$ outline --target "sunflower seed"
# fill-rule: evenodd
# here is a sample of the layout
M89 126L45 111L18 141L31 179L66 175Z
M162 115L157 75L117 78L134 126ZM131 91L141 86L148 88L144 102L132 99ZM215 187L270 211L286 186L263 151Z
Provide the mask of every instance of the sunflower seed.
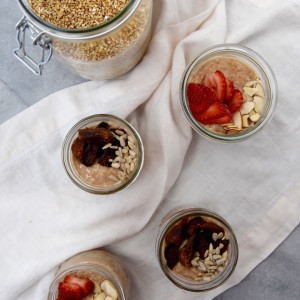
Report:
M208 248L209 253L212 253L213 249L213 246L211 242L209 245L209 250Z
M216 263L218 266L224 264L224 263L226 260L226 258L222 258L218 260L217 259Z
M197 250L194 254L195 257L199 257L200 255L198 251Z
M221 239L223 237L223 233L221 231L218 235L218 239Z
M136 157L136 152L132 150L129 150L130 157L131 155L133 158Z
M199 261L198 264L199 264L198 268L202 271L206 271L207 270L205 264L201 261Z
M210 251L206 250L204 254L204 258L207 258L208 256L208 252Z
M120 136L121 136L125 133L123 131L119 130L115 130L115 133Z
M215 253L216 251L216 255L219 255L220 253L220 249L221 248L217 247Z
M103 150L108 148L112 146L112 145L113 144L109 143L102 147Z
M126 144L125 143L125 141L121 136L120 139L120 144L123 148ZM121 152L123 150L122 148Z
M210 281L211 279L211 277L209 276L204 276L203 279L205 281Z
M111 167L112 165L112 167L117 169L120 168L120 164L118 163L112 163Z
M133 137L129 135L128 134L128 139L131 143L135 144L135 141Z
M179 248L180 251L187 243L188 241L186 238L181 244Z
M213 255L213 259L216 260L220 259L221 258L223 257L220 255Z
M112 146L109 148L114 149L118 149L118 147L116 146Z
M127 154L128 153L128 149L124 148L122 149L122 153Z
M226 251L222 254L222 258L225 258L225 260L228 256L228 252Z
M117 179L114 175L110 175L109 178L111 180L115 182L118 182L119 181L118 178Z
M219 249L222 249L224 246L224 244L220 243L219 245Z
M224 267L220 266L216 269L220 272L223 272L224 271Z
M192 265L194 266L198 266L199 257L195 257L197 258L194 258L191 262Z
M136 148L136 147L132 142L128 141L128 145L130 149L135 150Z
M132 172L134 170L135 164L132 162L130 165L130 171Z
M218 238L218 234L214 232L212 235L212 238L215 242Z

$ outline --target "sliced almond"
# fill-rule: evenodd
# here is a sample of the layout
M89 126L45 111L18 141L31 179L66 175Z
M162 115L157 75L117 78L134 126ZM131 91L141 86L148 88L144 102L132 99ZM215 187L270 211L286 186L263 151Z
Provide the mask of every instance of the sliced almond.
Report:
M257 88L244 87L243 89L245 93L249 96L253 96L253 95L257 94L258 90Z
M242 117L240 111L238 111L234 113L232 119L232 120L234 124L234 126L235 124L237 128L240 129L242 128Z
M249 126L248 117L249 119L249 114L245 114L247 115L243 115L242 118L242 125L244 128L248 128Z
M99 294L97 294L94 296L94 300L105 300L106 296L107 295L103 292Z
M259 113L263 110L264 104L264 99L262 97L258 96L254 96L253 102L255 103L254 110L258 113Z
M246 82L245 87L251 87L256 85L257 83L257 81L255 80L253 81Z
M264 98L264 92L261 84L257 84L256 87L257 92L255 93L256 95L261 97Z
M102 291L99 284L95 281L93 281L94 285L94 290L92 291L96 294L100 294Z
M253 100L253 98L252 97L248 95L244 92L243 95L243 102L249 102Z
M255 104L252 102L245 102L241 105L240 109L240 113L243 115L249 114L252 109L254 108Z
M254 122L257 122L260 117L260 114L258 113L256 113L250 116L250 120Z

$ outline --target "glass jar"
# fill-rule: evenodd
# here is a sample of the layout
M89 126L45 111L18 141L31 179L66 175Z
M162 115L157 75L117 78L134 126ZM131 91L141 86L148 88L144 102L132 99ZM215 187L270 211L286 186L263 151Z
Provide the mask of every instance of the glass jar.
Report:
M88 192L99 194L111 194L122 190L132 184L136 180L142 169L144 161L144 147L140 136L138 133L128 122L113 115L105 114L97 114L85 118L81 120L72 127L66 136L62 148L62 161L67 174L72 181L79 187ZM79 129L96 127L101 122L111 123L125 130L127 134L132 136L136 147L134 151L136 160L134 166L126 179L121 181L109 184L103 183L102 185L102 178L96 174L102 172L106 172L105 167L100 166L98 162L95 163L95 168L91 169L81 164L76 162L72 152L72 145L78 136L78 131ZM118 152L118 149L113 150Z
M104 280L110 280L118 292L118 300L125 300L129 298L130 281L127 273L123 265L117 257L103 250L98 249L96 250L92 250L80 253L70 258L61 265L49 289L48 300L56 300L58 296L58 286L60 282L62 282L67 275L71 275L84 278L88 278L94 281L100 286Z
M63 63L77 74L85 78L93 80L111 79L126 73L134 67L142 58L147 48L151 35L152 0L131 0L125 8L117 15L110 20L97 26L83 29L68 29L55 26L41 19L33 10L29 4L29 0L18 0L24 16L17 25L17 36L18 48L14 50L14 54L30 69L37 75L41 75L42 70L44 66L49 60L53 52L60 60ZM42 59L38 61L29 56L25 48L25 36L27 31L30 34L34 45L40 46L42 51Z
M269 65L267 63L261 56L254 51L246 47L233 44L223 44L208 48L199 54L185 70L180 84L181 106L184 114L191 127L199 134L210 139L225 142L235 142L242 141L251 137L262 130L271 119L274 113L277 102L277 85L275 76ZM187 94L187 86L194 72L210 60L215 58L231 58L242 62L255 72L258 77L260 78L264 92L264 107L260 115L260 118L255 125L242 130L235 134L225 134L211 129L213 125L209 127L198 122L192 114L188 103Z
M180 207L172 210L164 217L160 225L156 241L156 254L160 267L163 272L171 282L180 288L193 292L201 292L210 290L216 288L227 280L233 272L236 266L238 259L238 246L236 238L230 225L219 215L209 210L201 208L190 208ZM209 281L194 279L187 277L185 272L183 276L181 276L176 272L168 267L167 262L165 258L166 236L170 229L179 222L187 218L192 218L194 217L201 217L220 226L224 229L224 236L229 240L228 253L228 261L224 268L224 270ZM178 250L182 252L182 245L181 245ZM184 241L182 244L187 244ZM184 273L184 269L182 269Z

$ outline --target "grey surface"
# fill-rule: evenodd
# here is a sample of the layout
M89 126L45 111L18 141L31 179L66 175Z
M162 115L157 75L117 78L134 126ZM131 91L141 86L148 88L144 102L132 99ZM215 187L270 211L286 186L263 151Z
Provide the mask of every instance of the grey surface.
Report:
M57 62L54 56L46 67L42 77L37 77L29 72L12 54L12 49L16 47L15 36L15 23L21 18L22 14L15 1L5 0L0 11L0 23L1 28L0 37L0 41L1 45L0 50L1 59L0 70L0 124L52 93L59 90L85 81L86 80L72 74ZM264 261L251 272L241 283L215 298L216 300L235 299L292 299L300 299L300 289L299 285L300 271L300 261L299 257L300 243L300 226L298 226L288 238Z

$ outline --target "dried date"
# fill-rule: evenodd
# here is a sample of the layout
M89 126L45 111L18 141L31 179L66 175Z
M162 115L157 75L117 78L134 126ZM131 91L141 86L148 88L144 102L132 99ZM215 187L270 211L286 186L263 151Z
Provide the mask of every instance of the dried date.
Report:
M84 165L88 167L93 165L96 162L97 158L98 146L95 144L87 143L85 146L85 147L82 158L82 162Z
M110 131L104 128L101 128L98 127L94 128L89 128L79 129L78 132L80 138L86 142L98 144L103 146L108 143L112 143L114 142L114 138L111 134Z

